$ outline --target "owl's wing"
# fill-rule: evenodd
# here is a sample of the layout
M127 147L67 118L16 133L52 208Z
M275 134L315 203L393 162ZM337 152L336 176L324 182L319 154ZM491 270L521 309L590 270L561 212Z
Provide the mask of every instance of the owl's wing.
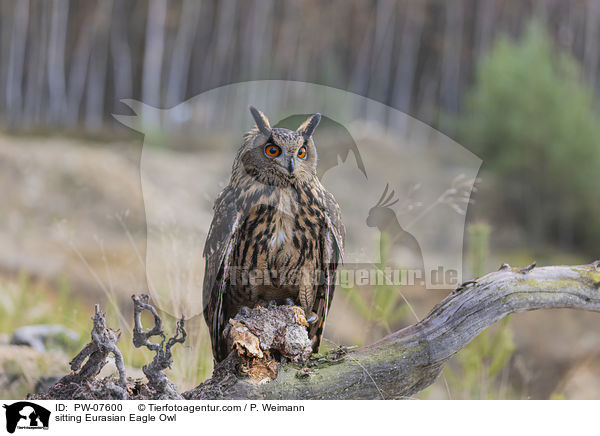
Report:
M341 264L343 261L343 252L345 237L345 228L343 224L339 205L332 194L325 190L324 192L325 206L325 210L328 221L328 226L334 237L335 241L335 249L337 250L339 258L336 262L339 260Z
M206 263L203 287L203 296L204 316L210 331L214 357L218 356L220 338L219 333L224 326L225 321L223 310L223 298L226 291L226 285L229 263L228 259L235 244L235 237L237 233L239 215L235 205L235 191L228 186L221 193L215 202L213 219L208 234L204 249L204 255Z
M325 326L327 317L333 298L335 287L335 277L338 265L343 259L343 252L345 236L345 228L342 221L340 209L333 195L323 189L323 196L324 204L322 205L328 225L322 235L322 253L320 253L322 260L322 272L324 279L319 285L317 289L315 304L315 311L317 315L317 322L311 328L309 332L309 336L312 340L313 351L317 352Z

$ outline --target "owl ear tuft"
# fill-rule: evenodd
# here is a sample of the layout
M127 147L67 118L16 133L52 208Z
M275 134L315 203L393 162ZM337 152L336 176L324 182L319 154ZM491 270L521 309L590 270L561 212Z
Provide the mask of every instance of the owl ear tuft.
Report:
M297 130L297 133L301 134L305 139L309 139L312 135L314 131L319 124L321 120L321 114L317 113L308 118Z
M265 115L260 111L253 106L249 106L249 109L255 121L256 125L261 133L269 137L271 133L271 127L269 121Z

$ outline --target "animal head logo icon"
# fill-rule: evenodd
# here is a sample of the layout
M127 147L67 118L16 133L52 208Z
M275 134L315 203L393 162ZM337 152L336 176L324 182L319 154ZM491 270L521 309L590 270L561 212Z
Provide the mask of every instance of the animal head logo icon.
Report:
M14 433L17 428L39 429L47 429L49 426L49 421L51 412L43 407L34 403L22 401L8 405L4 404L6 419L6 428L8 433Z

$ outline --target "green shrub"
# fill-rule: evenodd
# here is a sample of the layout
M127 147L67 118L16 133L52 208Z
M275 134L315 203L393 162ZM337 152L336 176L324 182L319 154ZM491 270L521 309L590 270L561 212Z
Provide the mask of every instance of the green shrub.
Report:
M595 103L595 90L581 81L580 67L571 56L555 48L543 27L535 22L530 24L521 40L515 41L500 36L488 54L478 65L475 85L467 95L465 113L458 123L460 140L483 159L483 169L494 176L493 192L501 199L503 210L508 209L516 221L523 224L535 242L561 242L565 249L575 244L591 253L600 241L600 191L597 185L600 162L600 119Z

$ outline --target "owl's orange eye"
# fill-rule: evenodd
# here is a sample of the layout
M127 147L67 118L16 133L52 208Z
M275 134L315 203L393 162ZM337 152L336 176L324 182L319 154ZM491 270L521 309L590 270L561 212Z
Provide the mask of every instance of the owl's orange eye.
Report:
M267 144L265 148L265 154L270 157L276 157L280 155L281 153L281 149L277 145L271 144Z
M304 146L299 149L297 154L300 159L305 159L307 154L306 149Z

